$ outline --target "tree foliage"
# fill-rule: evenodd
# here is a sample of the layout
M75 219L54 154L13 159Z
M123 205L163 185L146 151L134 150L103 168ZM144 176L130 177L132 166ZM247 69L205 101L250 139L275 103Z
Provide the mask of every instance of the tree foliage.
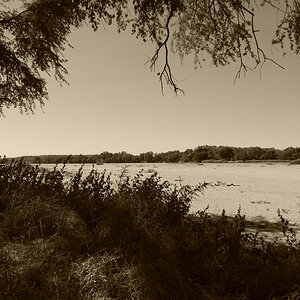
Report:
M157 48L149 62L151 70L157 74L163 90L165 83L176 93L181 90L175 79L169 62L170 48L182 58L193 53L196 67L207 57L211 57L213 65L222 66L239 60L240 66L236 76L238 77L249 68L264 64L267 60L275 62L267 57L260 45L255 17L260 5L268 6L278 12L279 19L272 43L279 44L284 50L284 45L287 39L292 50L298 54L300 50L300 0L258 0L136 0L23 0L2 0L0 10L0 114L3 114L3 108L17 107L21 112L33 112L37 104L43 105L48 96L46 87L45 74L53 75L61 83L66 81L67 71L64 66L66 60L63 55L65 47L69 45L68 38L72 30L80 27L87 23L95 30L106 25L114 25L118 32L128 29L138 38L156 43ZM250 61L249 66L245 62L246 58Z
M300 147L289 147L283 150L271 148L249 147L240 148L242 147L214 146L199 146L194 149L188 149L183 152L177 150L160 153L147 152L136 155L131 154L124 151L117 153L111 153L106 151L99 154L87 155L52 155L30 156L22 157L23 161L32 164L56 164L60 163L87 164L120 163L168 163L189 162L194 163L224 161L251 161L266 161L271 160L280 161L284 160L289 161L296 161L300 160ZM2 160L0 155L0 164L8 160L12 158L7 159L4 155Z

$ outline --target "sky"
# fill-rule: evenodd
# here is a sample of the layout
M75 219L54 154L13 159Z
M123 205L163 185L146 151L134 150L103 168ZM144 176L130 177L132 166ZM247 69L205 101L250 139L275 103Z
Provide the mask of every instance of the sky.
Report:
M42 110L38 107L34 115L21 115L18 110L10 109L4 111L6 118L0 117L1 138L0 143L0 155L10 157L30 155L59 154L96 154L104 151L115 152L125 151L134 154L150 151L155 153L176 150L182 151L202 145L221 145L241 147L256 146L283 149L290 146L300 148L300 76L300 57L290 54L284 57L279 53L271 56L286 67L284 71L270 62L264 65L261 78L258 71L248 72L246 78L242 78L234 84L235 75L238 69L238 64L216 68L208 63L198 70L194 70L192 59L188 58L181 64L177 56L172 54L171 61L174 74L186 94L175 97L166 86L165 95L161 94L160 85L156 74L150 71L146 62L154 53L154 45L145 44L128 33L117 34L114 29L108 27L95 33L90 28L83 28L72 33L70 40L75 49L66 49L65 56L69 61L66 66L69 72L67 78L69 85L60 86L53 78L48 78L48 90L50 99ZM261 34L261 42L269 52L270 46L265 36Z

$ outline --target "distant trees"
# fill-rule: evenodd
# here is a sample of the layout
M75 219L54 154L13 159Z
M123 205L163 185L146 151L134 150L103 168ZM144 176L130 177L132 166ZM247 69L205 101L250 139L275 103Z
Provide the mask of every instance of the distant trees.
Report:
M220 147L218 153L221 160L225 160L228 161L232 160L234 156L234 152L232 148L230 147Z
M181 159L181 152L177 150L173 151L169 151L165 153L162 155L164 162L173 163L179 162Z
M116 153L111 153L106 151L99 154L89 155L53 155L31 156L23 157L24 161L34 164L53 163L65 163L63 162L84 164L85 163L91 163L95 164L100 163L158 163L197 162L195 163L214 161L240 161L244 162L249 161L274 160L293 160L300 159L300 147L290 147L283 150L280 150L272 148L248 147L240 148L242 147L214 146L200 146L193 149L188 149L182 152L177 150L160 153L154 153L151 151L137 155L130 154L124 151ZM2 161L6 159L5 156Z
M139 159L135 156L124 151L117 153L112 153L105 151L98 155L97 162L104 163L130 163L139 162Z
M169 46L182 59L187 55L194 55L195 66L201 66L207 58L214 66L222 66L235 62L240 62L236 78L249 69L264 65L268 61L275 62L266 55L260 44L259 29L256 22L256 14L261 6L269 7L277 16L272 44L277 45L286 53L286 44L298 55L300 51L300 0L246 0L205 0L201 1L179 0L109 0L96 1L92 0L4 0L0 4L0 114L3 114L3 108L17 108L22 112L33 112L37 104L43 105L48 96L44 77L46 73L53 75L61 83L65 82L67 73L63 53L68 43L68 38L72 30L88 23L95 31L100 27L113 25L119 33L127 29L134 35L145 42L149 41L156 44L156 49L149 61L150 69L157 74L162 90L165 83L176 93L180 90L173 75L169 57L171 52ZM268 19L263 26L270 26Z
M193 151L192 160L192 161L197 162L203 162L201 161L205 160L209 159L209 151L210 153L209 149L202 147L198 147Z
M251 160L260 160L263 152L265 151L262 148L258 147L249 147L247 148L239 148L239 150L237 152L237 159L240 160L244 161Z
M285 149L284 149L282 153L282 157L283 159L292 160L299 159L300 157L300 147L297 148L289 147Z
M192 149L188 149L184 151L181 156L181 161L184 162L190 162L192 159L191 158L193 154L193 150Z
M141 153L139 156L140 161L141 161L145 162L150 163L154 162L154 156L153 152L148 152L144 153Z
M287 155L285 159L283 156L283 151L272 148L271 148L250 147L246 148L239 148L233 152L236 152L235 156L237 160L247 161L250 160L274 160L278 159L289 160L292 158L286 158L288 157Z

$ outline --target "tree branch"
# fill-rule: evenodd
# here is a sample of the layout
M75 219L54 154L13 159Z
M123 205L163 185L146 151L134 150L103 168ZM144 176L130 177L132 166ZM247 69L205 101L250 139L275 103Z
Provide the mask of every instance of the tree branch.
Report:
M177 86L176 81L178 81L174 78L169 62L169 55L168 42L170 38L170 23L172 16L173 18L173 13L172 4L170 7L170 12L167 19L165 27L166 29L166 36L163 42L158 42L158 47L155 53L152 58L147 62L150 63L150 67L151 71L155 72L157 63L161 50L164 49L165 53L165 59L164 57L165 62L161 72L156 73L158 74L160 83L161 87L161 91L163 95L164 87L164 80L168 86L169 85L173 92L177 95L178 91L185 93L182 89Z
M254 68L255 70L260 64L260 77L262 68L267 61L269 61L273 63L279 67L283 69L285 69L284 67L272 59L268 57L267 56L264 51L260 48L258 40L256 33L257 31L254 27L254 20L255 14L247 8L244 5L240 4L240 8L246 12L251 15L251 32L255 43L256 55L256 64ZM238 42L239 54L241 58L241 61L240 66L235 78L234 83L239 78L242 70L244 71L244 75L248 68L243 62L242 55L241 57L240 42L238 37ZM261 57L262 54L262 59Z
M5 19L1 19L0 22L0 24L7 24L15 20L25 13L28 12L28 9L26 9L17 14Z

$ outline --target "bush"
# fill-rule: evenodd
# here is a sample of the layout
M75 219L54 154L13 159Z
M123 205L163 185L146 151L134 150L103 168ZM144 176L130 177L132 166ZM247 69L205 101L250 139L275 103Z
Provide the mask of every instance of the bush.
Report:
M81 168L69 181L64 178L64 169L47 172L20 162L0 165L0 243L0 299L156 299L270 299L291 294L300 282L300 259L299 244L292 229L279 212L279 219L287 241L285 245L265 241L257 233L249 232L245 227L245 217L238 211L234 218L227 217L224 210L220 217L209 216L206 210L192 214L188 211L194 198L205 186L175 186L162 179L155 173L145 175L142 171L130 179L124 171L116 185L111 180L109 174L92 170L88 177L83 177Z
M296 159L298 160L294 160L289 163L291 165L296 165L300 164L300 159Z

